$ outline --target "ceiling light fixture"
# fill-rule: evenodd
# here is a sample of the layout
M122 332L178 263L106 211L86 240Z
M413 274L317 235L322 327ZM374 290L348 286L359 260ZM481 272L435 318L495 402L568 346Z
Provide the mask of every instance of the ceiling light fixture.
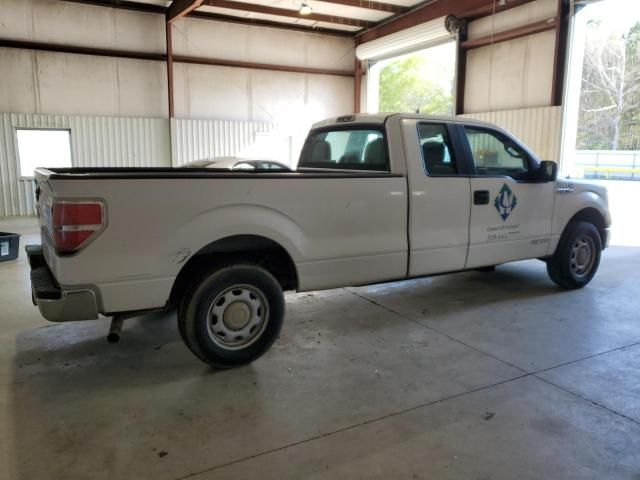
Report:
M310 5L308 3L304 2L303 2L300 7L299 12L302 15L308 15L312 13L312 9Z

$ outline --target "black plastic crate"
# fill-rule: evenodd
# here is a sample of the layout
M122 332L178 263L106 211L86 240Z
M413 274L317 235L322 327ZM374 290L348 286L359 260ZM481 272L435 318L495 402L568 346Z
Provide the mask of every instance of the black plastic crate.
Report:
M18 258L19 246L19 241L20 235L12 233L4 232L0 232L0 262L6 261L13 260Z

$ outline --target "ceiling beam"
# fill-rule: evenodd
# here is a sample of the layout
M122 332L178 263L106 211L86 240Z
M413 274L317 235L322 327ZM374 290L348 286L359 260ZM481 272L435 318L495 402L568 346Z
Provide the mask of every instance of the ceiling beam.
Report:
M284 21L280 22L275 20L267 20L250 18L216 13L196 10L190 13L187 18L191 18L216 21L228 23L233 23L241 25L247 25L296 31L307 33L316 33L326 35L345 37L353 37L354 33L353 31L303 25L291 23Z
M494 12L497 13L531 2L535 0L506 0L503 5L498 2L494 5L491 3L475 9L462 13L457 17L471 21L484 17L492 15Z
M370 10L374 10L396 14L407 12L411 8L405 6L369 0L317 0L325 3L329 3L341 5L361 8Z
M301 15L297 10L274 7L263 5L227 0L205 0L203 4L208 6L234 10L266 14L293 18L305 20L312 20L336 24L352 26L362 28L367 28L374 25L374 22L358 19L315 13Z
M167 22L171 23L178 19L187 15L198 7L202 4L203 0L173 0L173 1L166 11L166 16Z
M67 2L114 8L145 13L162 14L166 14L166 8L160 5L142 3L124 0L64 0Z
M352 37L354 32L344 30L302 25L285 22L280 22L269 20L254 19L194 10L187 15L190 18L194 18L238 24L305 32L345 37ZM124 0L62 0L68 2L120 9L145 13L158 14L166 15L167 8L158 5L148 4Z
M449 15L454 15L461 18L468 12L486 11L490 9L488 15L492 14L494 2L493 0L427 0L403 14L396 15L379 23L371 29L356 33L357 43L364 43L435 19ZM521 4L519 1L509 1L503 6L502 11L512 8Z

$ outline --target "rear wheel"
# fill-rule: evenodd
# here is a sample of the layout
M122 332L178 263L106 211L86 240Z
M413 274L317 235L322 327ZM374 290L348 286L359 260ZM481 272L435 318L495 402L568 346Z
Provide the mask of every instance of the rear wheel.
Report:
M178 324L181 335L189 349L201 360L217 368L228 368L249 363L263 355L271 346L278 336L284 319L285 307L284 298L279 283L269 272L256 265L243 264L224 267L205 275L191 287L181 303L178 316Z
M597 229L593 224L582 221L572 221L567 226L561 237L560 241L555 253L547 260L547 270L550 277L556 284L568 289L582 288L590 282L598 269L602 248L601 238Z

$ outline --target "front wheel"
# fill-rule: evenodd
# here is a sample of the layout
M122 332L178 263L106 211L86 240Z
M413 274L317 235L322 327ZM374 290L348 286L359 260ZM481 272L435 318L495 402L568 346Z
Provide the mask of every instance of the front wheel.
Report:
M278 336L282 326L285 312L284 296L277 280L266 270L256 265L242 264L223 267L204 276L192 286L181 303L178 314L178 324L181 335L189 349L204 362L218 368L229 368L249 363L263 355L271 346Z
M568 289L582 288L589 283L597 271L601 257L602 245L600 234L593 224L582 221L572 221L567 226L561 237L555 253L547 261L547 270L550 277L556 284Z

